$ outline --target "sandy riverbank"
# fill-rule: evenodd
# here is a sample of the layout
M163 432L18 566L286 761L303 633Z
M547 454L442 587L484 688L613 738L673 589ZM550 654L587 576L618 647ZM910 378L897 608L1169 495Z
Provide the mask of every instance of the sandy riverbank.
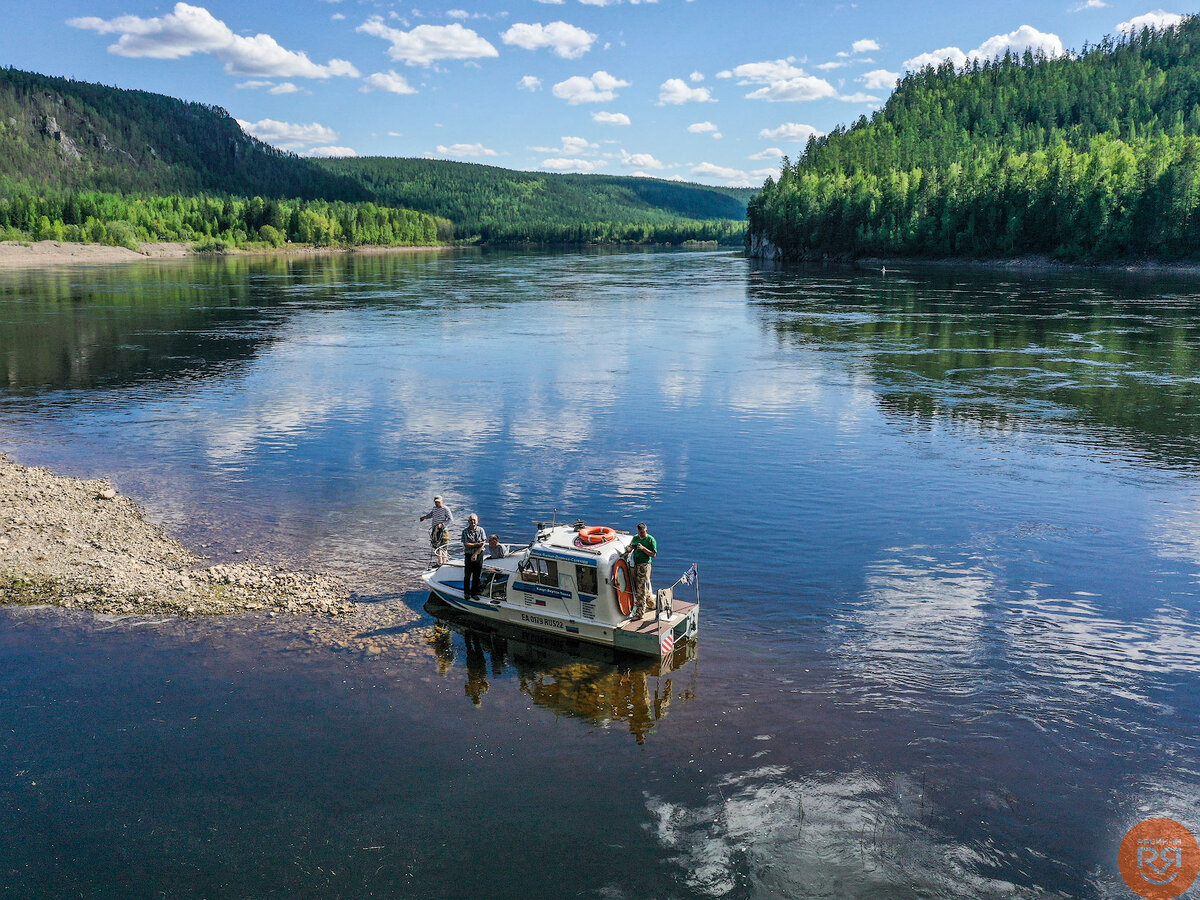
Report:
M47 604L112 614L200 616L242 612L297 613L337 617L352 614L357 609L344 585L334 578L313 573L293 572L247 564L203 566L200 558L146 519L145 512L135 501L118 495L106 480L88 481L58 476L44 469L19 466L0 453L0 604Z
M197 255L190 244L170 242L142 243L137 252L123 247L53 241L28 242L3 241L0 245L0 270L62 265L111 264L144 261L152 259L178 259ZM274 249L230 250L228 255L307 255L355 253L362 254L381 254L453 249L445 246L414 247L410 246L383 247L367 246L349 248L339 247L319 247L293 244Z
M93 244L81 244L52 241L27 242L3 241L0 245L0 269L22 268L61 264L107 264L155 259L180 258L192 255L188 244L177 243L143 243L139 251L133 251L123 247L116 247Z

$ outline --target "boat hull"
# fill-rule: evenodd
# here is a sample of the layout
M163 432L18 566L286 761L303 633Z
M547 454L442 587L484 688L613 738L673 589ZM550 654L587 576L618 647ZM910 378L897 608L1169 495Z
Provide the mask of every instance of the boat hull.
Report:
M524 605L504 600L473 599L464 597L461 581L442 580L437 577L441 570L433 570L422 576L435 598L454 609L483 619L591 643L638 655L662 658L672 653L677 644L694 639L698 631L698 605L676 601L672 615L613 623L596 622L555 613L537 605L536 595L525 594Z

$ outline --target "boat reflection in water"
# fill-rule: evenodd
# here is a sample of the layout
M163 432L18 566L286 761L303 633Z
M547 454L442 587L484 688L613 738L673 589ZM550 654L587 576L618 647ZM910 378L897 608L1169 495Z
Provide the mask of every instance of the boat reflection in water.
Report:
M521 691L539 706L569 717L584 719L605 729L615 722L624 722L640 745L666 715L672 700L685 703L695 697L696 667L696 642L679 642L672 653L660 659L622 653L606 647L464 615L432 594L424 609L437 619L429 639L441 675L449 675L456 657L455 633L462 635L465 648L465 693L476 706L480 706L494 679L513 671ZM677 689L677 681L687 683Z

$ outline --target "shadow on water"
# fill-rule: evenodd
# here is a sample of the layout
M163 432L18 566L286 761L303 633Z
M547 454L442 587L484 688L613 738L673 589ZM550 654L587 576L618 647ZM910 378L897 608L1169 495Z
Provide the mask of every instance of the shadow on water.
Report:
M513 674L520 690L539 707L604 728L623 722L639 744L644 744L666 714L675 694L676 681L689 683L678 694L679 703L696 699L696 643L681 643L672 654L660 660L634 656L589 643L531 631L509 624L488 621L464 615L431 596L423 608L437 620L428 639L443 677L454 672L459 650L453 636L461 636L465 676L464 693L476 707L481 705L494 680Z
M1200 294L1187 278L1081 273L1022 274L919 268L869 275L847 267L783 269L761 267L751 273L748 296L764 322L785 342L804 349L845 353L874 384L883 414L921 429L939 421L981 426L991 430L1066 429L1085 442L1122 445L1161 466L1190 468L1200 462L1200 376Z

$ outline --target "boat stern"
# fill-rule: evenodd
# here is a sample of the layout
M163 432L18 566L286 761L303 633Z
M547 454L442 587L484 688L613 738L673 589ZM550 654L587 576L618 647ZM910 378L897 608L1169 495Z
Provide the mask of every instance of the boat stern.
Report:
M685 641L694 640L698 633L699 604L676 601L670 615L657 618L647 616L640 619L631 619L614 630L614 646L619 649L639 654L663 658L673 653L676 646Z

